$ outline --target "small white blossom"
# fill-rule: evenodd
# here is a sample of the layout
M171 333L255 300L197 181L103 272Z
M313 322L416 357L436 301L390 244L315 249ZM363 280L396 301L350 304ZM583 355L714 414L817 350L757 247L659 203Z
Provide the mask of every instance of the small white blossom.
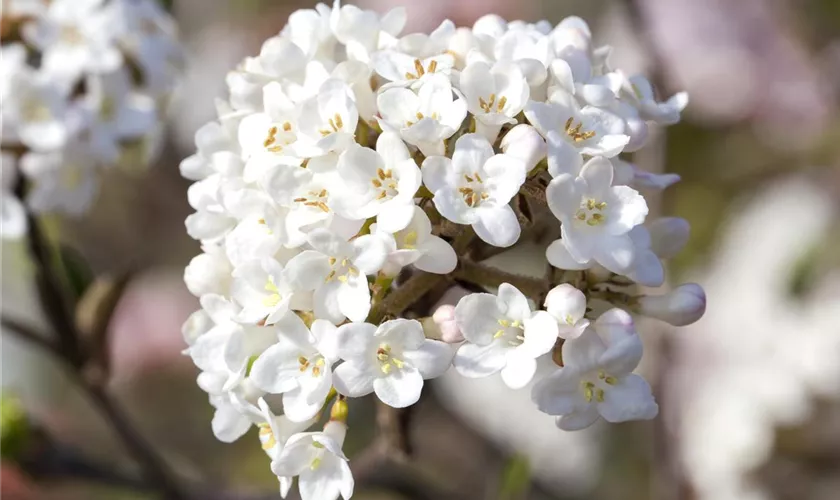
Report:
M452 362L452 349L443 342L426 339L421 324L415 320L398 319L384 322L379 327L368 323L349 323L337 328L337 355L345 361L335 369L334 384L339 393L352 397L359 397L374 392L383 403L398 408L409 406L417 402L421 393L424 379L434 378L443 374Z
M277 322L278 342L261 353L251 367L250 377L257 386L269 393L276 394L283 394L283 406L285 415L294 422L302 422L313 418L323 407L333 382L332 365L337 359L334 347L335 341L335 326L325 320L315 320L310 330L296 314L291 313L285 315Z
M631 316L620 309L611 309L602 315L580 337L566 341L562 348L563 367L534 385L532 392L532 398L542 412L557 416L557 426L565 430L577 430L590 426L600 417L614 423L633 420L654 418L658 412L658 406L653 400L650 387L642 377L632 373L642 356L642 343L635 331Z
M336 211L349 219L366 219L375 216L379 227L390 232L396 232L406 228L414 215L414 197L421 184L421 173L402 140L394 132L383 132L379 137L376 144L376 151L358 146L353 146L343 153L339 159L337 170L342 182L342 188L336 194Z
M485 138L476 134L464 134L456 143L452 159L440 156L430 156L423 162L423 179L427 188L434 193L433 201L440 214L453 222L471 225L481 239L495 246L506 247L516 242L520 234L520 227L516 215L508 204L524 182L526 173L524 165L520 160L505 154L495 154L491 145Z
M706 293L700 285L693 283L686 283L663 295L647 295L639 298L639 312L644 315L659 319L675 326L684 326L695 322L701 318L705 312L706 306Z
M629 141L629 137L623 134L624 124L620 118L599 108L588 106L581 108L572 97L564 92L560 91L554 93L550 102L546 103L530 101L524 111L529 122L547 139L549 171L554 178L563 173L577 175L583 163L582 155L609 157L617 156Z
M383 265L387 257L387 248L382 240L372 235L361 236L349 242L328 230L316 229L308 234L308 244L312 249L303 251L288 262L284 271L286 279L296 288L302 290L314 290L313 306L316 317L339 323L347 317L352 321L363 321L370 309L370 293L366 275L376 273Z
M454 97L453 90L449 80L446 76L437 74L429 77L416 93L408 88L391 88L378 95L377 105L381 115L380 123L384 129L389 128L398 132L407 143L417 147L425 155L444 155L444 140L452 136L460 127L467 113L467 105L464 99Z
M332 421L327 423L323 432L310 432L296 434L290 437L280 453L271 463L271 469L279 477L284 478L298 477L298 486L302 500L335 500L340 496L347 500L353 495L354 482L347 458L341 450L346 434L347 426L340 422Z
M545 310L559 322L559 337L565 339L571 339L579 337L589 325L589 320L584 317L586 310L586 297L580 290L569 284L561 284L550 290L545 299Z
M530 382L536 370L536 359L552 350L558 337L558 322L546 311L532 311L527 298L511 284L503 283L499 288L498 294L476 293L465 296L458 303L455 309L455 321L467 342L458 349L453 364L459 373L468 377L483 377L500 371L504 383L512 388L522 388Z
M390 276L396 276L402 268L408 265L413 265L419 270L431 273L446 274L454 270L457 264L457 256L453 248L443 239L431 233L432 225L426 213L419 207L413 206L413 215L407 227L393 233L377 225L371 227L372 232L385 240L389 250L387 261L383 267L382 272Z
M502 126L507 123L516 123L515 117L520 113L528 100L530 90L527 81L518 66L512 63L498 62L491 66L484 62L478 61L468 65L460 74L460 87L466 99L469 111L476 119L476 132L484 136L491 141L495 140Z
M293 289L283 276L283 267L277 260L270 258L265 259L248 262L236 268L233 272L233 280L230 293L232 297L242 308L235 320L248 324L260 324L271 325L278 321L291 309L308 309L312 302L307 295Z
M581 264L592 259L608 269L620 273L631 265L634 257L633 243L628 233L634 227L642 223L648 211L645 200L635 191L625 186L612 186L613 169L608 159L596 157L588 161L577 178L565 173L551 181L546 193L551 212L561 221L561 241L571 257ZM548 262L559 261L550 246L547 254Z

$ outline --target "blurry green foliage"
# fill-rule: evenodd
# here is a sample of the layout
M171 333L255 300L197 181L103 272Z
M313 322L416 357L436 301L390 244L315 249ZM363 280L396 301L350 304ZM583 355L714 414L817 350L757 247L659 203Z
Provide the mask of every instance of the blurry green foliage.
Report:
M500 483L499 500L513 500L526 498L531 479L530 465L527 457L520 455L514 455L505 466Z
M4 394L0 398L0 454L4 460L14 460L19 457L24 450L30 434L30 425L24 410L19 400L15 397Z

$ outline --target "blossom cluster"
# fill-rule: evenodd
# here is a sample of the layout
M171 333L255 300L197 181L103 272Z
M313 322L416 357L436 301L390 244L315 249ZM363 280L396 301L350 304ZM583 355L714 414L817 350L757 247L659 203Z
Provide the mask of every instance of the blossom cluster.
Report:
M160 139L162 109L172 91L181 66L182 50L178 43L173 19L153 0L11 0L3 2L0 92L2 102L3 236L13 238L24 232L26 223L24 207L14 194L14 186L21 174L27 182L25 201L34 213L59 212L80 216L90 207L98 191L98 171L116 165L146 165L155 154Z
M453 368L464 377L498 374L510 388L531 387L533 403L566 430L581 429L601 418L611 422L653 418L659 411L646 380L634 373L644 350L630 313L648 314L679 326L697 320L705 308L705 294L692 283L660 296L632 295L636 285L661 286L665 279L662 261L679 251L688 238L688 223L675 217L646 222L649 207L637 188L663 189L680 178L644 172L618 156L643 147L651 124L676 124L688 99L682 93L660 103L646 78L626 75L608 64L609 47L594 47L586 22L571 16L553 28L548 22L508 22L489 14L468 29L446 20L430 34L401 34L407 17L401 8L381 15L337 2L293 13L286 27L228 75L229 99L217 101L218 119L196 131L197 152L180 163L182 176L194 181L187 196L195 212L186 219L187 232L203 246L185 270L185 282L202 306L183 325L188 354L201 371L197 381L216 410L211 427L219 439L230 443L256 425L284 497L296 475L303 500L350 498L354 482L341 447L345 436L348 399L373 394L386 405L402 409L419 401L424 382ZM512 248L537 221L547 221L558 237L545 251L547 278L529 281L507 272L493 284L495 293L469 293L454 306L422 311L419 299L451 284L487 285L497 271L466 272L481 265L477 250ZM554 362L554 373L535 381L537 362ZM324 432L305 432L333 404ZM513 282L545 286L527 297Z

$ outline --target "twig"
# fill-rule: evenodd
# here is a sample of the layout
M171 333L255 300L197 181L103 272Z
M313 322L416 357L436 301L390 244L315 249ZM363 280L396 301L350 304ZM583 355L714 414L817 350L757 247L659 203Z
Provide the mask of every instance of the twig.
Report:
M28 231L27 244L36 268L36 278L43 309L59 341L53 343L24 325L4 317L3 324L44 348L58 359L66 363L74 377L95 406L102 412L126 448L141 467L144 477L155 490L159 491L162 497L168 500L182 500L188 498L182 491L164 463L154 452L150 445L136 430L105 389L104 377L91 376L85 369L89 356L81 346L81 336L66 298L64 287L53 268L49 245L34 214L27 210ZM15 192L20 198L24 198L25 184L21 177L15 187Z
M21 338L37 346L54 355L60 360L65 361L63 354L60 347L57 343L49 339L46 335L39 333L30 326L9 317L3 316L0 320L0 324L7 329Z
M477 285L496 288L503 283L508 283L514 286L538 303L542 303L544 296L548 291L548 283L544 280L506 272L493 267L461 258L457 269L452 274L453 278Z

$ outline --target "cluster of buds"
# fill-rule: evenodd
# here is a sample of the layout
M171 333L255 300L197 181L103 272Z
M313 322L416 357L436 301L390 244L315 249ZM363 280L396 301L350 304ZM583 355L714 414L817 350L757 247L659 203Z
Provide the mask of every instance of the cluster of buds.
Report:
M19 237L26 229L25 210L18 196L25 196L25 201L34 213L56 212L79 216L87 211L99 190L98 170L118 165L147 165L158 149L162 125L161 110L171 94L181 65L182 55L173 20L155 0L4 0L0 28L1 47L0 96L2 100L3 237ZM27 182L25 187L16 188L20 174Z
M705 309L705 295L693 284L659 297L640 296L636 285L661 286L665 278L662 262L686 244L689 226L683 219L667 218L645 223L649 207L636 188L663 189L680 178L644 172L619 157L644 146L649 126L677 123L688 98L682 93L660 103L644 77L626 75L608 65L609 47L594 47L587 23L572 16L553 28L549 23L506 22L496 16L484 16L471 28L457 28L448 19L430 34L401 34L406 18L401 8L382 15L337 2L293 13L287 26L227 76L230 98L217 102L218 118L196 133L197 153L181 162L181 174L194 182L187 195L195 212L186 219L187 232L203 246L184 272L186 284L202 305L184 324L185 350L202 372L197 380L216 410L211 426L219 439L230 443L256 425L285 495L296 475L303 500L331 500L352 495L353 479L342 451L348 399L374 394L385 404L399 409L418 402L425 380L440 376L451 367L468 378L499 374L510 388L531 387L534 403L563 429L581 429L601 418L611 422L653 418L659 411L646 380L633 373L643 354L630 312L648 314L678 325L698 319ZM529 278L484 265L482 260L523 243L544 242L544 277ZM432 310L437 299L456 285L470 291L454 305ZM323 432L303 433L331 406L333 415ZM534 381L537 362L554 362L555 373Z

